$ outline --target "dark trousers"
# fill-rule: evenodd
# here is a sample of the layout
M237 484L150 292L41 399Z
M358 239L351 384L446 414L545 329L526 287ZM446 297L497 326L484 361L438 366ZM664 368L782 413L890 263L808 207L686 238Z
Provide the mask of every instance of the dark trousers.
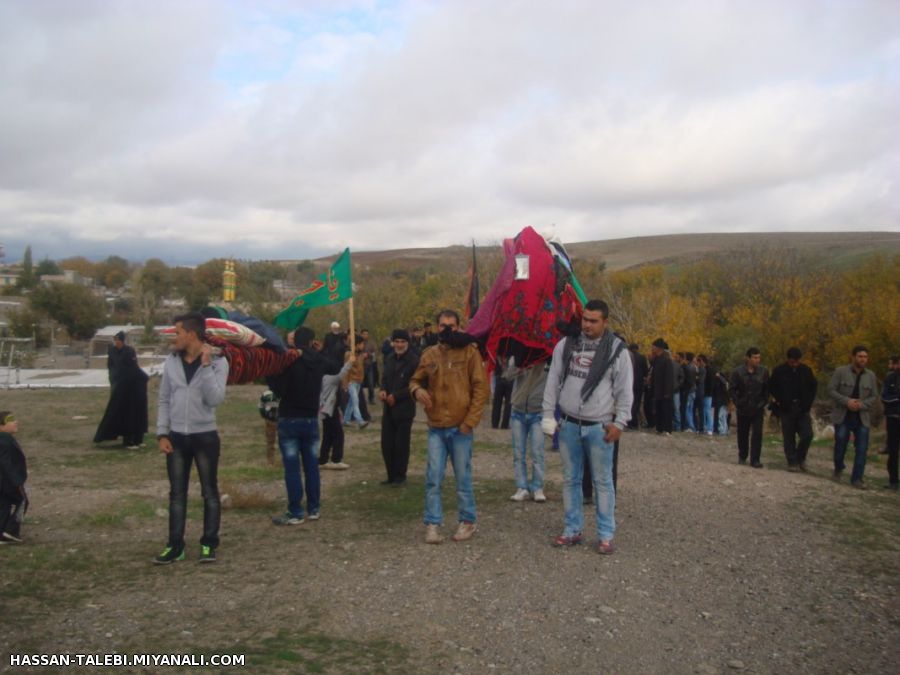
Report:
M593 488L593 483L591 473L589 456L588 453L584 453L584 465L582 483L583 497L585 501L592 502ZM612 470L613 488L615 492L617 488L617 471L619 448L619 441L615 441L613 453L613 465Z
M363 389L368 389L368 403L374 403L374 395L376 387L377 378L377 364L369 362L364 366L364 381L360 391L362 394Z
M655 427L655 402L652 395L652 391L646 388L644 392L643 403L644 414L647 427L651 428Z
M511 398L513 383L498 376L495 381L492 410L492 428L508 429L511 415Z
M387 410L382 416L381 443L382 454L387 475L387 481L398 482L406 480L407 471L410 453L410 444L412 419L395 420Z
M322 465L330 461L334 463L339 463L343 461L344 443L345 439L340 410L337 407L330 415L323 417L322 430L323 432L319 451L318 464Z
M809 413L793 408L789 411L781 411L781 425L785 457L790 466L796 466L805 462L813 436L811 417Z
M656 408L655 412L656 430L661 433L666 432L671 433L673 429L673 420L674 410L673 401L670 397L665 399L655 399Z
M640 420L641 404L643 393L643 387L633 390L633 402L631 412L631 418L628 423L628 427L634 429L640 428Z
M893 485L898 485L898 448L900 448L900 418L892 417L886 417L887 441L888 459L887 466L889 477L889 482Z
M170 483L169 526L169 540L167 545L175 549L183 549L185 527L188 489L192 464L196 463L201 486L201 491L204 504L204 524L201 544L215 548L219 545L219 535L221 507L217 481L217 472L220 453L220 440L217 431L212 431L186 435L172 432L169 437L174 451L166 456L168 478Z
M737 435L739 459L746 461L749 455L751 464L760 463L762 442L762 436L764 416L764 409L759 409L752 415L737 414Z
M23 497L19 494L13 495L5 493L0 493L0 532L8 533L16 537L20 537L20 531L21 525L14 515L17 506L22 503Z

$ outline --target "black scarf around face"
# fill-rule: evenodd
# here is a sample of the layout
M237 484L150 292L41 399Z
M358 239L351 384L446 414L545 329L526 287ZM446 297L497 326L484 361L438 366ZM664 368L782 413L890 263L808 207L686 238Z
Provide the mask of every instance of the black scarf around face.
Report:
M605 375L607 371L617 357L624 346L624 342L618 339L611 330L606 329L600 337L595 351L593 360L586 379L582 386L581 395L582 401L587 401ZM582 333L576 338L568 337L564 353L564 363L568 364L572 354L576 348L581 348L584 343L593 341Z
M465 347L469 344L476 342L476 338L469 334L454 330L450 328L443 328L438 334L438 341L453 349Z

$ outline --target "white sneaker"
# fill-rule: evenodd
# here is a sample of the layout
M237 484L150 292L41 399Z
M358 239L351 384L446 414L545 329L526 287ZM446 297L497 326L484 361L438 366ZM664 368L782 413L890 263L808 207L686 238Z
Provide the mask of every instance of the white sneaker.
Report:
M542 489L534 491L533 497L534 501L541 503L546 502L547 499Z
M332 470L336 468L336 464L330 461L323 464L320 467L320 469L325 470Z
M426 527L425 543L430 544L439 544L443 542L443 537L440 533L438 526L434 524L428 524Z
M342 462L337 462L339 463L333 463L330 468L336 470L345 470L350 468L350 465L346 463Z
M515 494L510 497L510 501L521 502L528 498L530 494L528 490L520 488L516 490Z

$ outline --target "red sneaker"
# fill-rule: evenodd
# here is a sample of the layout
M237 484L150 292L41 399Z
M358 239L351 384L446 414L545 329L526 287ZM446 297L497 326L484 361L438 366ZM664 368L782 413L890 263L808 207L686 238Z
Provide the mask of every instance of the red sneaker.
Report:
M558 547L567 547L577 545L582 543L583 537L581 533L577 533L571 536L559 535L553 542L553 546Z
M597 548L598 553L602 555L612 555L615 551L615 547L612 541L605 542L601 541L598 541Z

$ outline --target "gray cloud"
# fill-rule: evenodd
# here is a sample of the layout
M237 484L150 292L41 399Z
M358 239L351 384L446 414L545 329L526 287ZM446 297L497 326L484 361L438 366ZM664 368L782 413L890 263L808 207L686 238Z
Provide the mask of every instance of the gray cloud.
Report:
M183 256L186 242L198 261L236 248L238 257L301 257L351 246L367 249L501 240L527 225L555 229L564 240L730 229L894 229L900 209L895 178L900 160L900 7L897 3L747 2L463 2L424 4L317 3L29 2L0 3L0 239L12 257L29 242L57 258L74 252L95 257L129 251L135 258Z

